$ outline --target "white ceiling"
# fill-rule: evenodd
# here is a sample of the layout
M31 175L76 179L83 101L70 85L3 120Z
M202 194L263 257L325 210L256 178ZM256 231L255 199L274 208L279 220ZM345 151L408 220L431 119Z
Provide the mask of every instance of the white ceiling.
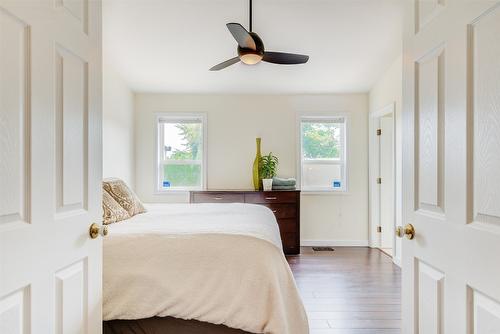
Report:
M248 0L105 0L103 6L103 28L104 60L107 66L111 65L136 92L202 93L339 93L368 91L379 76L394 61L401 49L401 0L254 0L254 16L253 29L263 39L266 50L308 54L311 60L305 65L285 66L263 63L253 66L237 64L218 72L209 72L209 68L217 63L236 56L236 43L224 25L229 22L238 22L248 28Z

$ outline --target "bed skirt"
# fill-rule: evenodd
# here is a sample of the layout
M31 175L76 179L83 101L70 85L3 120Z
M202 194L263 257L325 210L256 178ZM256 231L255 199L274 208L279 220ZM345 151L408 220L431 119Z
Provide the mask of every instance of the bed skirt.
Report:
M186 320L169 317L154 317L150 318L133 320L112 320L103 322L103 334L250 334L250 333L242 330L230 328L226 326L212 324L195 320Z

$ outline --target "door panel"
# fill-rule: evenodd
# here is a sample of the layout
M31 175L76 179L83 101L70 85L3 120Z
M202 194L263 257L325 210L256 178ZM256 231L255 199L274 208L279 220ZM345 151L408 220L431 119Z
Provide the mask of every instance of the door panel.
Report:
M416 183L415 188L416 208L421 210L444 214L444 179L443 174L444 166L444 102L444 68L445 64L444 49L440 47L416 61L415 68L416 103L415 114L415 159Z
M55 0L55 4L57 8L64 12L65 19L68 23L73 25L86 34L88 33L88 12L89 8L88 1L90 0Z
M100 239L90 240L88 231L90 224L102 221L101 202L101 90L101 1L73 0L69 1L39 0L0 1L0 243L0 333L101 333L101 316L102 247Z
M0 300L0 333L25 334L29 332L29 289L25 288L14 292L6 296Z
M496 333L500 327L500 303L487 297L483 294L474 290L469 291L472 299L470 304L472 308L471 313L472 324L471 329L473 334L485 334Z
M29 78L29 28L27 24L12 14L0 8L0 53L2 57L0 64L0 110L2 110L0 126L0 132L2 136L0 143L0 172L1 176L0 191L1 195L0 208L0 225L15 222L29 222L29 178L28 174L29 160L29 100L28 88Z
M87 333L87 327L86 320L88 316L87 303L88 278L87 271L87 261L84 259L61 270L55 273L56 297L56 326L58 334L75 333Z
M60 47L56 47L56 66L55 70L56 86L56 148L57 176L56 180L57 200L57 213L78 210L87 210L88 179L88 159L87 154L88 146L87 127L88 118L87 101L88 69L87 62Z
M500 138L500 49L498 41L500 30L500 2L484 0L445 0L422 26L418 2L408 2L405 9L403 102L404 136L403 178L404 200L404 223L415 225L415 239L403 239L403 334L451 333L456 334L500 333L497 308L500 300L500 223Z
M418 277L417 282L418 296L418 322L421 333L438 334L443 333L444 285L444 274L428 265L420 261L417 262L418 270L417 269Z
M473 182L474 186L473 221L496 225L500 229L500 149L500 98L499 94L500 88L500 45L497 40L500 35L500 6L496 6L473 22L469 29L469 44L472 61L471 75L473 79L473 87L471 93L473 101L473 134L471 139L473 143Z
M415 7L415 31L417 32L425 26L425 25L433 20L445 6L445 0L416 0Z

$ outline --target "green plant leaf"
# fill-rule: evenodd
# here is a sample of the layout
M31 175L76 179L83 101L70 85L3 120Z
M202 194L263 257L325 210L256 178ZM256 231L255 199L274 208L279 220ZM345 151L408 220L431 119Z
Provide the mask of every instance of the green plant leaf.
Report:
M277 157L271 154L273 153L271 151L269 154L265 155L260 158L259 165L260 175L262 179L267 179L272 178L276 175L278 168L279 161Z

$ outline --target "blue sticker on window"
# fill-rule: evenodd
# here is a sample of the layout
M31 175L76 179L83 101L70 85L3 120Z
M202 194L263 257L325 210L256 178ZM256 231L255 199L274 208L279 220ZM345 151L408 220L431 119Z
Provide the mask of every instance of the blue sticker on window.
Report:
M334 186L332 187L336 189L341 188L341 181L339 180L334 180L332 185Z
M171 185L170 181L163 181L163 187L165 188L169 188Z

